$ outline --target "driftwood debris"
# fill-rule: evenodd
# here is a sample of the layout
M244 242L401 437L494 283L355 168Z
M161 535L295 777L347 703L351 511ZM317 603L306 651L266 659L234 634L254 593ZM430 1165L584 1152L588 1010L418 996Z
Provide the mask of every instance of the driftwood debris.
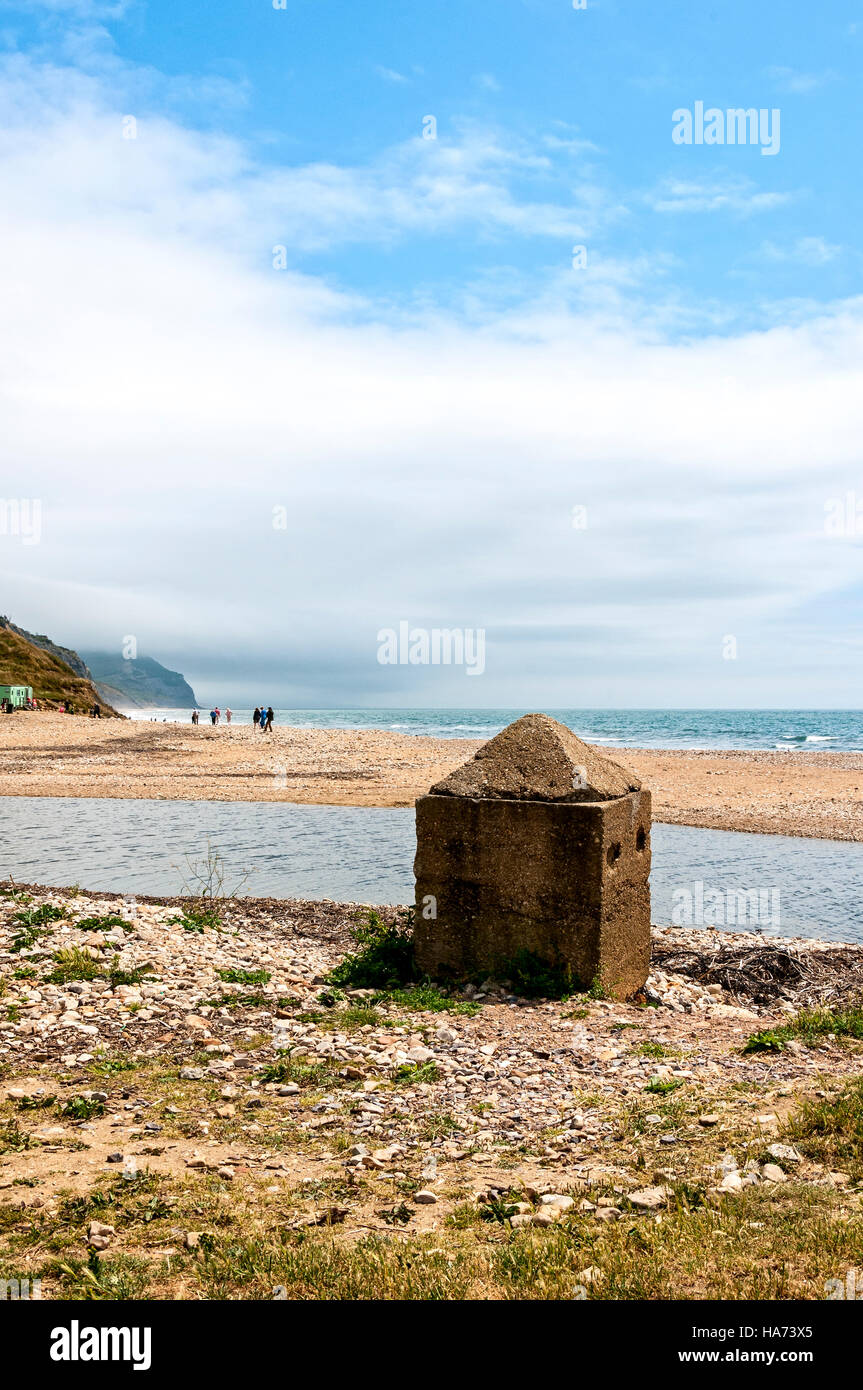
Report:
M702 985L717 984L738 1000L765 1004L784 999L795 1004L836 1004L863 997L863 948L849 947L828 950L798 950L765 941L745 947L705 949L654 947L652 967L692 979Z

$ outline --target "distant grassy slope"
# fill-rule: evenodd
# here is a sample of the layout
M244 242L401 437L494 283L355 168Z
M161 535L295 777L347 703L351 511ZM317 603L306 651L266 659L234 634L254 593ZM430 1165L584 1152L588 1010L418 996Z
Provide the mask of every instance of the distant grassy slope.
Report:
M71 701L76 710L85 710L97 703L104 713L116 713L98 693L92 683L78 675L63 661L49 652L35 646L14 630L0 625L0 684L18 684L32 686L35 696L38 700L56 703Z
M78 653L72 649L64 647L56 643L45 634L35 634L21 627L5 615L0 615L0 628L7 628L16 633L34 646L49 653L70 667L74 674L86 680L92 680L91 673Z

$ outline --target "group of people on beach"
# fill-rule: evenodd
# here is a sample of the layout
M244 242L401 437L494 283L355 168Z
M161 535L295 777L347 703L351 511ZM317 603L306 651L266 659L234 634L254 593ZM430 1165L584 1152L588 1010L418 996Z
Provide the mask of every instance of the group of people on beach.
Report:
M209 712L212 726L219 724L223 713L219 707L215 707ZM194 725L198 725L199 721L199 711L195 708L191 714L191 721ZM233 712L229 707L224 711L226 723L230 725L232 721Z
M253 714L253 724L255 728L267 732L273 731L274 711L272 707L255 707ZM214 707L210 712L211 725L215 726L221 722L222 712L219 707ZM199 723L199 711L196 709L191 712L191 721L196 727ZM233 713L230 708L226 708L224 715L226 723L230 725L232 721Z

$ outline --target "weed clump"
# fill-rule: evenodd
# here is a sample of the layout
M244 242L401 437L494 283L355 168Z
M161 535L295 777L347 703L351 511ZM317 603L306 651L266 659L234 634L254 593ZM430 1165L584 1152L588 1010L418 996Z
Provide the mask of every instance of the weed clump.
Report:
M40 908L28 908L15 914L12 919L15 929L10 945L10 951L14 953L32 949L42 937L46 936L51 930L50 923L68 916L66 910L44 903Z
M858 1078L844 1088L835 1099L806 1101L787 1125L787 1133L794 1143L807 1157L823 1163L830 1168L846 1170L855 1182L863 1176L863 1079Z
M74 924L77 930L88 931L110 931L118 927L129 934L133 929L129 921L117 914L103 914L105 915L83 918Z
M230 967L217 969L216 973L220 980L226 983L245 984L267 984L271 978L270 972L264 969L248 970Z
M104 977L99 965L87 952L76 947L67 948L54 953L55 968L47 977L48 982L62 984L78 981L88 981Z
M807 1046L813 1046L826 1037L863 1039L863 1005L850 1005L845 1007L804 1009L786 1023L776 1028L759 1032L750 1036L743 1049L744 1053L769 1052L777 1053L783 1051L788 1042L797 1039Z
M182 927L185 931L195 934L204 934L206 930L221 930L223 925L219 913L213 908L206 907L196 908L189 907L181 915L168 918L168 924Z
M439 1068L432 1062L421 1064L404 1064L395 1069L391 1077L394 1084L412 1086L424 1083L430 1084L439 1079L441 1074Z
M71 1098L60 1107L60 1114L67 1118L77 1121L84 1122L105 1114L105 1105L102 1099L96 1096L78 1095Z
M578 984L570 966L555 966L524 947L511 958L499 962L494 973L496 978L509 981L514 993L526 998L567 999L577 992ZM603 997L598 992L591 997Z
M338 987L390 990L410 984L417 979L413 935L413 915L410 908L397 912L392 919L386 920L375 909L368 909L365 920L358 923L350 934L358 950L348 955L329 974L328 981Z

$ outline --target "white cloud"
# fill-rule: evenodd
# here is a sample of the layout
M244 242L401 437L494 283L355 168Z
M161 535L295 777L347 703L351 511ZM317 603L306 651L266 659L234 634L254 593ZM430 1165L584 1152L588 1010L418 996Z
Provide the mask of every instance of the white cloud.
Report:
M29 161L37 146L46 181L37 197L67 218L87 215L97 205L118 214L142 208L189 234L245 246L248 253L262 255L275 244L288 245L293 253L362 242L388 244L398 239L471 228L481 233L558 239L561 244L591 234L623 213L598 184L576 174L564 202L515 192L515 182L560 188L552 158L521 140L466 124L440 133L437 140L424 140L420 133L364 165L311 164L263 167L235 139L190 131L164 117L147 115L158 83L147 74L139 75L137 98L120 108L105 103L100 76L37 67L15 54L0 65L0 140L5 144L5 174L26 200L37 195ZM123 140L122 115L136 115L137 140ZM170 91L156 93L173 101L179 94L175 78ZM242 91L227 94L241 101Z
M797 95L805 95L837 80L837 74L831 70L818 73L807 73L783 66L773 66L767 69L767 76L776 84L780 91Z
M132 7L136 0L0 0L0 10L34 11L86 20L114 20L122 18Z
M782 192L761 192L751 180L742 177L708 180L688 179L669 177L647 195L648 204L657 212L672 213L733 212L744 216L770 211L789 202L793 195Z
M762 242L761 253L765 259L776 262L792 262L813 267L825 265L836 259L842 252L842 247L827 242L825 238L818 236L800 237L788 245L779 245L771 241Z
M650 266L597 261L593 292L576 309L554 283L531 304L464 321L431 309L406 321L385 304L341 295L318 278L269 270L266 256L277 224L330 242L460 225L556 236L583 215L600 224L609 211L600 192L584 212L520 200L509 179L548 168L546 155L474 131L432 150L404 145L367 170L261 168L239 143L142 116L137 141L122 140L118 111L105 108L94 81L25 69L7 64L0 103L0 260L7 271L0 367L3 462L17 492L43 499L44 540L28 549L0 537L3 608L24 625L85 646L114 645L125 634L194 675L211 661L283 672L284 703L301 682L306 698L331 703L403 697L409 703L464 702L464 681L427 671L398 692L376 660L376 630L402 618L428 626L485 626L490 647L480 703L709 703L721 675L720 638L735 632L747 657L738 688L767 701L806 699L829 678L835 701L853 703L862 657L815 637L789 652L788 628L803 607L848 591L859 575L858 546L833 543L823 533L824 502L858 485L863 409L863 303L764 332L667 340L660 314L628 313L627 289L650 275ZM588 506L588 530L571 529L573 505ZM287 531L272 529L275 505L287 507Z
M586 153L600 153L600 147L590 140L577 137L564 138L553 134L548 134L542 137L542 144L549 149L563 151L576 156Z
M408 78L396 70L383 66L378 65L375 69L376 73L384 80L395 84L404 84L408 82Z

